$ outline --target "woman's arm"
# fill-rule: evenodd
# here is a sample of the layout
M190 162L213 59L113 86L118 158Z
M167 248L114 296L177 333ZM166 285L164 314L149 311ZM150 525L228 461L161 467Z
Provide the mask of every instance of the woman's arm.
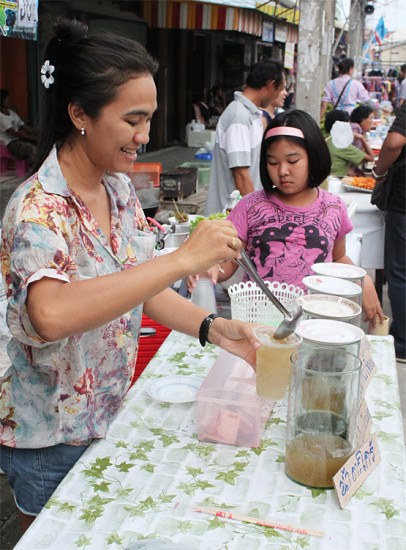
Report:
M35 330L46 341L55 341L92 330L109 322L163 291L176 281L192 273L199 273L220 262L238 257L241 242L236 237L237 233L231 222L224 220L202 221L188 239L175 251L123 271L95 278L67 283L58 279L44 278L30 284L28 288L27 307L29 318Z

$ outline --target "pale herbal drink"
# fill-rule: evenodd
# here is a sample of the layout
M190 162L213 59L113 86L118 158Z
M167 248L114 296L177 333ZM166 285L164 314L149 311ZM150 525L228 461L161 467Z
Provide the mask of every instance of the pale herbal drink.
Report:
M300 336L293 334L281 340L274 339L273 335L276 329L272 327L261 327L254 332L262 346L256 351L256 390L259 397L272 401L277 401L283 399L286 393L291 372L290 357L298 348L302 340Z
M333 477L351 456L353 452L351 445L348 441L337 435L329 433L302 433L290 441L286 446L285 463L285 471L288 477L295 481L308 487L325 488L334 488Z

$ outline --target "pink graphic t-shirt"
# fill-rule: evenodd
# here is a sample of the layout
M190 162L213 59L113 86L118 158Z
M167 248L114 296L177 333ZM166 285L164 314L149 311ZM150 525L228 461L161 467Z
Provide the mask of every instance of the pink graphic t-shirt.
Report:
M247 243L246 250L261 277L265 280L282 282L305 288L302 281L305 276L312 274L311 265L315 263L332 261L332 251L336 240L342 238L353 229L345 204L339 197L318 188L318 197L314 202L304 207L296 207L288 205L279 200L274 194L261 191L251 193L242 198L231 212L228 218L236 227L240 239Z

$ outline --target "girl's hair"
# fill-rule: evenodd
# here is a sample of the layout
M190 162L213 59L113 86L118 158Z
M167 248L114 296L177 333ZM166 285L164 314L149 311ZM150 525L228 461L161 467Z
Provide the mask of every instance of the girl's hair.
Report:
M351 122L361 124L363 120L367 119L373 112L372 108L366 105L363 105L358 107L353 110L350 116L350 120Z
M147 52L142 45L128 38L108 33L88 36L86 25L76 20L68 20L60 18L54 26L55 35L50 41L46 49L44 58L55 68L52 74L54 81L44 92L43 105L40 121L40 132L33 172L37 170L46 158L55 143L62 144L74 128L68 113L68 104L73 103L80 105L88 116L97 119L103 107L113 101L119 87L131 79L144 75L155 75L159 65Z
M349 122L350 120L350 115L345 111L337 109L328 112L325 117L324 125L326 133L330 134L333 125L336 121Z
M342 75L347 74L350 70L350 69L354 67L354 60L351 58L345 57L347 58L342 59L338 64L339 74Z
M282 139L289 141L298 145L304 149L308 155L309 169L309 187L313 188L319 186L327 177L330 173L331 167L331 159L329 151L320 128L312 117L304 111L296 109L278 114L268 126L265 132L261 147L260 160L260 176L263 188L267 192L272 191L274 185L268 173L267 166L267 153L270 146ZM298 129L302 131L304 139L297 137L283 135L270 137L266 139L265 136L270 129L284 126Z

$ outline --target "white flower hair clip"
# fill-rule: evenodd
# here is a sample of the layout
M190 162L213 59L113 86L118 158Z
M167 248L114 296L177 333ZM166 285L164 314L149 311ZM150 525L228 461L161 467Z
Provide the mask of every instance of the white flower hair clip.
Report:
M46 89L50 89L48 88L53 84L55 80L52 74L56 68L52 65L51 65L49 60L46 60L42 66L41 69L41 80Z

